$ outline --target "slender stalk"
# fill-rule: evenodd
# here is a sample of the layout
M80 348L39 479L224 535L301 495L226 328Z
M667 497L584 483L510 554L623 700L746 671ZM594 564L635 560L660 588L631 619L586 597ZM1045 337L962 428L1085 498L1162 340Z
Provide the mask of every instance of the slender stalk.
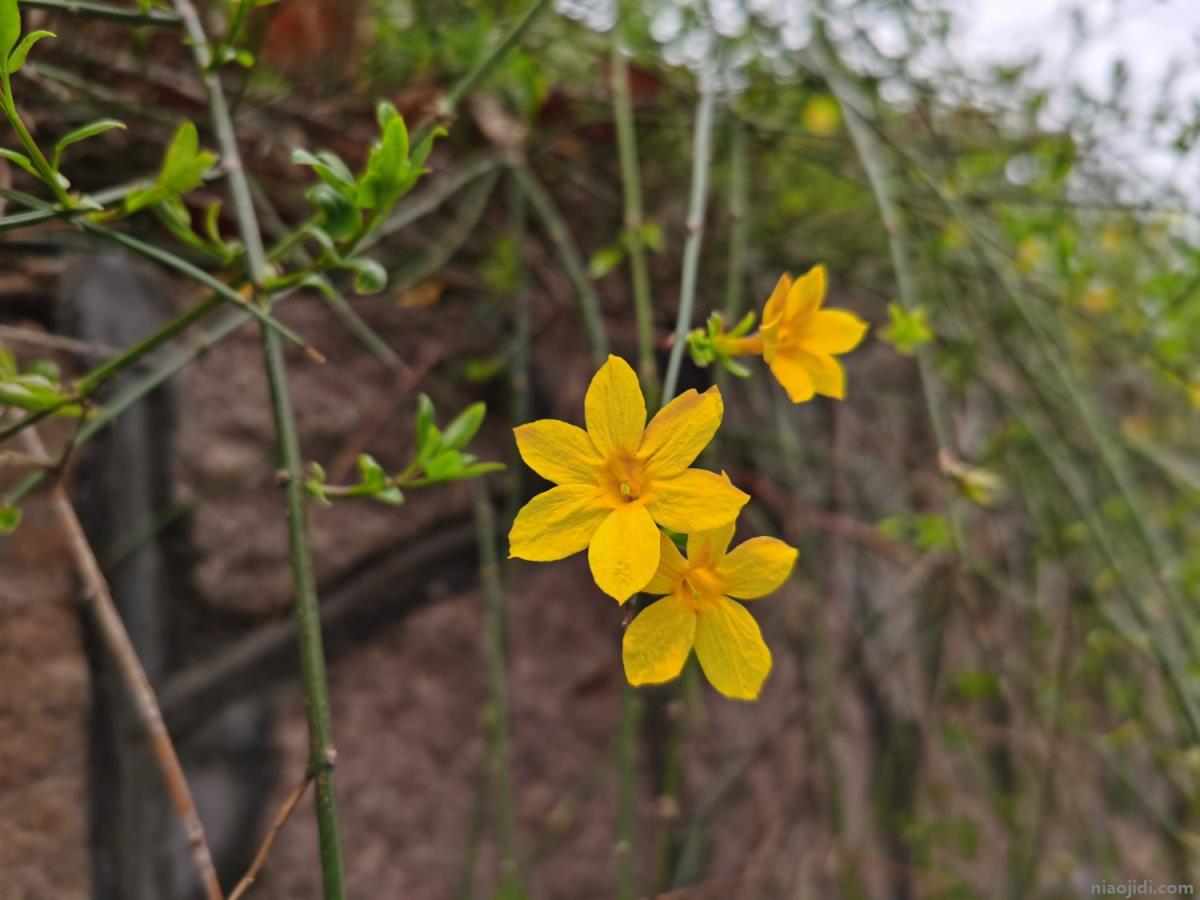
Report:
M709 67L700 71L700 94L696 112L693 140L693 160L687 226L688 235L684 256L680 299L675 332L662 392L664 403L670 400L675 394L688 331L691 326L702 242L708 183L708 170L710 161L715 99L715 74Z
M745 260L748 241L748 187L747 132L743 123L735 117L730 117L730 176L729 209L731 224L724 311L731 323L736 322L744 307L745 291Z
M919 290L911 262L916 257L910 246L906 222L893 192L894 174L878 138L861 112L862 99L856 86L844 75L832 55L825 35L818 28L810 50L810 57L842 110L849 134L864 169L885 230L900 302L910 312L919 307ZM953 440L945 402L928 347L922 345L915 352L923 397L939 451L952 453ZM961 505L956 496L948 500L948 511L956 547L960 554L967 548Z
M619 27L614 27L611 40L611 80L614 118L616 127L624 203L624 240L630 264L631 283L638 336L638 370L644 392L657 392L658 378L654 357L651 289L646 258L646 247L643 233L644 219L642 190L627 63L620 41Z
M198 871L207 900L222 900L223 896L202 825L175 748L164 722L157 698L121 619L109 587L63 486L59 482L53 489L52 502L64 528L83 588L84 600L127 688L135 714L144 730L167 787L171 801L184 827L188 846ZM29 429L23 436L29 452L34 456L46 457L46 450L35 430Z
M500 43L456 84L439 102L437 109L440 118L449 118L454 114L462 100L487 78L496 67L519 42L529 28L551 4L549 0L535 0ZM415 139L414 144L420 141Z
M313 780L311 772L306 771L302 779L291 791L278 812L249 869L229 896L228 900L239 900L254 884L270 853L279 834Z
M609 351L609 345L597 297L587 276L581 253L563 218L549 194L524 162L513 164L512 172L554 246L564 270L575 288L586 335L598 366L604 363Z
M633 863L633 846L635 835L637 770L637 739L640 705L636 690L628 681L623 679L618 745L618 765L619 781L618 804L618 839L616 847L617 879L617 895L620 900L634 900L637 896Z
M310 752L309 768L314 780L322 875L325 900L342 900L345 895L340 830L332 772L337 757L333 744L319 605L307 528L301 452L289 391L282 343L275 330L263 328L262 341L282 466L286 476L286 509L303 683L307 704ZM209 96L211 118L227 171L233 204L248 263L250 279L257 291L271 273L229 110L219 74L211 70L211 54L204 30L191 0L174 0L174 7L183 22L191 44L193 55ZM269 303L267 297L258 297L260 303Z
M19 7L77 15L83 17L107 20L134 26L180 27L182 23L179 17L163 10L151 9L142 12L94 0L19 0Z
M496 545L496 527L494 511L487 489L480 479L473 483L474 512L480 556L480 574L485 600L485 653L488 678L489 701L487 715L490 737L489 769L491 793L494 798L500 857L501 884L506 886L517 884L518 866L515 852L509 755L508 710L506 691L505 630L505 597Z
M271 316L269 312L250 303L233 287L175 254L119 231L114 230L87 219L80 218L75 221L82 230L91 235L116 244L138 255L157 263L209 288L225 300L233 303L244 309L268 329L275 331L293 343L304 348L306 353L317 361L323 361L321 355L290 328ZM3 189L0 194L44 212L51 212L50 219L58 215L50 205L35 197L19 192Z

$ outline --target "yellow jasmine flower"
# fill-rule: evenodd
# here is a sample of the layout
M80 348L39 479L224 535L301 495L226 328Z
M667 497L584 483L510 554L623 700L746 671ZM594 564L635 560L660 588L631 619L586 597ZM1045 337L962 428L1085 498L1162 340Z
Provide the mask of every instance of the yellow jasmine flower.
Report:
M661 536L659 569L644 590L652 594L667 594L640 613L626 630L623 641L623 659L627 678L632 685L659 683L678 677L693 646L706 677L720 693L733 699L756 700L773 661L756 622L744 606L729 598L748 600L761 597L779 588L791 572L798 552L778 538L756 537L727 552L735 523L688 536L686 560L666 535Z
M714 528L734 521L749 497L716 473L689 467L716 432L724 412L720 391L714 386L703 394L691 389L672 400L646 425L647 412L636 374L623 359L611 355L594 377L585 396L586 430L559 420L541 420L514 428L521 458L537 473L558 486L536 496L519 511L509 536L510 556L535 561L559 560L587 548L590 568L597 585L621 604L647 584L659 566L660 551L659 526L681 533Z
M819 264L795 281L786 273L782 275L764 307L759 333L750 337L721 341L720 350L729 355L760 354L794 403L807 402L815 393L843 400L845 393L845 373L835 356L850 352L864 339L868 324L854 314L844 310L821 308L826 294L826 270Z

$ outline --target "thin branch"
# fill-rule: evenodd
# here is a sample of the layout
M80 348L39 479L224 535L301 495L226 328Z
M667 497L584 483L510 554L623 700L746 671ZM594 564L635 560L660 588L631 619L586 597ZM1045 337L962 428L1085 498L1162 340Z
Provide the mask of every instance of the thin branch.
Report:
M550 0L535 0L502 41L465 76L439 101L437 109L439 117L446 118L453 116L462 100L487 78L494 69L519 42L529 28L544 11L550 7Z
M586 335L597 365L603 364L609 352L609 344L597 297L588 278L579 248L548 192L524 162L518 162L511 167L513 174L550 239L559 257L560 263L574 287Z
M691 325L704 227L715 100L715 73L707 67L700 71L700 93L696 112L693 139L693 160L687 226L688 235L684 256L680 299L673 344L663 385L663 401L668 402L675 394L688 331Z
M64 528L83 588L84 599L94 618L103 642L111 654L128 691L136 715L146 734L152 752L160 768L173 805L184 827L188 845L202 882L207 900L222 900L223 896L202 825L173 743L164 722L157 698L142 666L118 612L110 590L77 516L61 484L55 484L51 495L53 504ZM35 430L29 429L22 434L31 456L44 457L48 454Z
M252 887L267 859L279 834L313 780L313 773L307 771L282 804L271 826L247 872L229 896L228 900L239 900Z
M651 289L646 258L646 247L643 230L644 218L642 189L627 62L620 43L619 27L614 27L611 41L611 81L624 204L624 242L627 247L638 337L638 369L643 390L650 394L658 389L658 377L654 358Z
M263 350L282 466L286 476L286 511L293 582L296 593L296 617L309 731L309 769L314 777L323 887L325 900L342 900L345 894L339 821L332 772L337 757L333 744L318 596L306 523L306 498L303 482L303 462L290 395L282 342L274 329L262 329ZM219 74L212 70L212 51L192 0L174 0L174 7L184 24L196 65L208 93L211 118L227 171L231 197L246 255L250 279L257 295L271 272L248 181L243 168L235 130ZM266 296L255 296L262 305L270 302Z
M94 0L19 0L20 7L68 14L91 18L113 21L132 26L154 26L178 28L182 24L179 17L163 10L151 9L144 12L137 11Z

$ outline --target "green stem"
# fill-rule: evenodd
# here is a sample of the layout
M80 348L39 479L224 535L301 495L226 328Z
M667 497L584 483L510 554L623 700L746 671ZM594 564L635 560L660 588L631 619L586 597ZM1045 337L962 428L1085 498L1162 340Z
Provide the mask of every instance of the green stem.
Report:
M686 340L692 319L704 225L715 101L715 73L705 67L700 74L700 94L695 117L691 187L687 223L688 236L684 256L680 300L673 343L663 386L663 400L667 403L675 394Z
M59 204L66 209L76 205L73 199L66 191L55 172L28 130L20 116L13 99L9 73L5 68L0 70L0 81L3 87L3 105L6 117L16 132L25 151L42 180L51 190Z
M616 848L618 900L634 900L637 896L633 863L633 846L635 834L637 764L637 734L640 706L636 690L627 680L623 680L618 745L619 792L618 797L618 839Z
M920 304L920 295L911 261L916 256L910 246L907 225L893 192L894 172L875 133L860 111L865 105L858 87L843 74L823 33L818 29L814 36L810 53L815 66L842 110L850 137L864 169L883 225L885 229L900 302L910 313ZM939 450L952 454L953 440L945 401L928 346L922 346L915 350L919 378L928 415ZM947 504L956 548L960 555L966 551L964 516L958 497L951 496Z
M343 900L345 894L339 820L332 772L335 760L318 597L307 530L303 463L289 391L282 341L274 330L263 328L262 337L265 366L269 383L282 467L286 475L286 509L302 673L309 725L310 770L314 780L322 875L325 900ZM208 92L211 117L228 175L231 197L247 259L251 281L258 290L271 273L249 186L241 161L236 135L220 78L211 68L212 57L205 32L191 0L174 0L174 7L183 22L191 44L194 59Z
M146 395L160 386L251 320L249 312L239 311L224 317L193 346L173 352L151 371L119 392L94 415L83 423L73 442L76 449L89 441ZM28 476L8 496L9 503L18 503L43 481L47 473L41 470ZM285 295L273 299L275 303L282 302ZM62 459L55 461L55 468L62 464Z
M624 203L624 237L628 253L638 339L638 369L643 388L648 396L647 402L653 405L653 395L658 389L658 381L653 348L653 326L651 292L643 233L644 218L642 190L627 63L621 44L618 28L614 28L611 41L611 76L614 118L616 127Z
M603 365L609 351L609 345L598 301L586 272L581 253L564 220L549 194L524 162L518 162L512 166L512 172L554 246L564 270L575 289L586 334L597 365Z
M440 118L449 118L454 114L462 100L487 78L496 67L519 42L529 28L551 4L549 0L535 0L518 21L513 28L491 52L481 60L439 101L437 109ZM418 131L418 137L413 141L414 145L422 139L428 130L428 126Z
M731 225L724 311L731 324L737 321L744 305L745 291L745 260L749 229L748 212L748 186L747 131L742 122L734 116L730 119L730 177L729 210Z
M147 26L180 27L182 23L179 17L165 11L153 9L142 12L94 0L19 0L19 6L25 8L64 13L86 17L113 21L132 26Z
M496 546L496 528L494 512L486 487L481 480L476 480L473 486L474 506L480 557L480 574L485 600L485 652L488 680L489 704L487 714L490 736L490 759L489 763L491 792L495 799L502 887L517 886L518 866L515 852L509 756L508 713L506 689L505 634L505 598Z
M226 29L216 47L212 52L212 58L217 66L221 65L227 49L235 43L241 31L249 11L255 4L255 0L240 0L229 21Z

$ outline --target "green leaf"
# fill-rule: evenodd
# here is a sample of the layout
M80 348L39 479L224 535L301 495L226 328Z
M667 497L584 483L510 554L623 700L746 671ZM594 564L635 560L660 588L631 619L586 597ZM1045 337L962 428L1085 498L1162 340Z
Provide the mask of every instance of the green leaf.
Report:
M428 459L435 455L441 447L441 435L434 422L434 407L432 401L425 393L418 396L418 408L415 427L418 460Z
M47 37L57 37L54 33L43 30L39 30L27 34L14 49L8 59L8 71L10 75L18 72L24 64L31 48L40 40Z
M469 406L445 427L442 437L442 443L444 447L457 450L463 449L477 433L484 419L486 412L486 405L480 401Z
M125 129L126 125L122 122L112 119L102 119L87 124L66 134L56 143L51 167L56 171L59 169L63 153L71 145L101 134L114 129Z
M37 171L30 159L22 153L4 148L0 148L0 158L5 159L15 164L32 176L40 181L42 177Z
M322 217L322 225L326 233L335 241L342 241L355 233L361 223L361 215L356 205L346 198L345 194L324 182L319 182L307 191L307 200L319 209Z
M361 454L358 458L358 465L361 476L361 487L373 494L387 489L389 480L385 470L370 454Z
M356 197L357 188L354 176L344 162L335 154L329 151L320 151L315 155L304 149L295 149L292 155L293 163L312 167L319 177L328 185L352 203Z
M5 61L5 71L7 71L7 61L13 48L19 39L21 30L21 20L17 0L0 0L0 60Z
M22 513L20 508L5 501L0 507L0 534L11 534L19 525L22 518Z
M400 117L396 108L390 101L382 100L377 105L376 109L377 119L381 132L385 132L389 126L390 122Z
M184 121L177 130L168 148L157 180L158 184L168 195L181 196L200 186L204 175L216 161L216 156L208 151L199 151L197 128L191 121Z
M456 476L464 469L465 464L462 452L452 449L444 449L427 462L423 467L426 478L432 481L450 480Z
M602 278L618 266L625 257L625 249L619 245L612 245L596 252L589 261L588 270L589 277L594 280Z
M345 267L354 272L355 291L360 294L373 294L378 293L386 287L388 280L387 270L379 263L367 258L356 257L345 261Z

